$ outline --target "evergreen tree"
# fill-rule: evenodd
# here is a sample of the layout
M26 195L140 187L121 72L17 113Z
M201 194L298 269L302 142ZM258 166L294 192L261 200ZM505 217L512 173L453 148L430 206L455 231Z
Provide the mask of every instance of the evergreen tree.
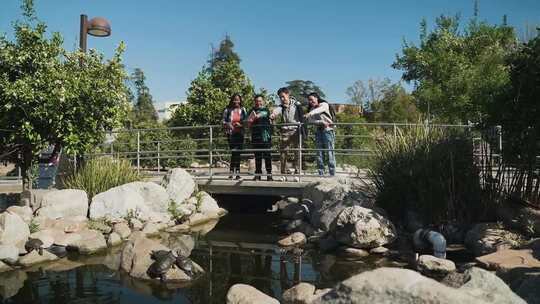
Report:
M158 118L157 113L153 104L153 100L148 87L147 87L145 82L146 78L143 71L139 68L136 68L133 73L131 77L135 85L137 95L133 109L133 113L132 118L134 125L137 126L145 122L157 122Z
M239 65L241 61L237 53L234 52L233 47L234 49L234 44L231 39L230 35L226 35L224 39L222 40L218 49L212 51L210 60L208 62L209 68L209 72L213 72L217 66L223 63L233 62Z
M224 40L220 43L220 49L212 53L212 57L209 68L204 67L198 75L192 82L187 92L187 103L179 106L172 116L169 125L174 126L205 125L221 123L222 114L229 101L230 96L236 93L240 94L244 101L244 106L247 108L251 102L255 93L254 88L249 79L240 67L240 58L233 50L234 45L229 36L226 36Z

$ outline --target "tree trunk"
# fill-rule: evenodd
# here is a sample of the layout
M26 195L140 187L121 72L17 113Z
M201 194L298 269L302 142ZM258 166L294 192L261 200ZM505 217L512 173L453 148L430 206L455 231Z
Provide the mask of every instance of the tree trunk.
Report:
M21 155L22 157L20 167L21 165L21 170L23 181L23 192L32 190L32 183L33 175L32 168L34 157L32 152L32 148L28 146L24 146Z

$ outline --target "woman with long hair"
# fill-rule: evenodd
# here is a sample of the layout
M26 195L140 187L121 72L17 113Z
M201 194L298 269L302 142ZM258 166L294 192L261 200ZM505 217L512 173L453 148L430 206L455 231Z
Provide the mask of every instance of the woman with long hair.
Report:
M232 179L235 174L237 179L240 179L240 170L241 150L243 149L244 139L244 123L247 117L246 111L242 104L242 98L240 94L233 94L230 99L229 103L223 114L223 124L226 131L231 152L230 169L230 174L229 178Z
M319 175L324 175L325 169L324 159L326 153L328 157L328 167L330 175L334 177L336 164L334 151L335 143L335 135L333 127L334 120L330 106L327 101L323 100L317 93L310 93L308 96L309 105L308 112L304 117L310 122L316 125L315 139L317 148L317 162Z

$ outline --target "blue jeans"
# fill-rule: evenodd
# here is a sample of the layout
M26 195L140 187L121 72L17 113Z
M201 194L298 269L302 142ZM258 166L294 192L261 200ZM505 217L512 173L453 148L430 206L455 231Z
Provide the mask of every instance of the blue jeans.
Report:
M323 175L325 170L324 159L326 153L328 156L328 163L329 171L330 175L334 176L336 164L334 151L335 145L335 134L333 130L321 130L317 129L315 136L317 149L319 149L317 152L317 159L318 171L319 175ZM328 151L324 151L323 149L329 149Z

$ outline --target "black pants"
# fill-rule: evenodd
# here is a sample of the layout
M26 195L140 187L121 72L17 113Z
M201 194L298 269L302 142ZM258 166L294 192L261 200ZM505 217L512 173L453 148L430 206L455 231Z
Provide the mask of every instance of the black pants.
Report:
M232 133L229 137L229 147L231 151L230 171L233 172L239 172L240 170L241 150L243 149L244 141L244 134L240 133Z
M254 152L255 156L255 174L261 174L262 172L262 161L264 158L266 172L271 175L272 170L271 155L271 151L269 150L267 151L258 151ZM253 141L252 143L253 149L271 149L271 142Z

